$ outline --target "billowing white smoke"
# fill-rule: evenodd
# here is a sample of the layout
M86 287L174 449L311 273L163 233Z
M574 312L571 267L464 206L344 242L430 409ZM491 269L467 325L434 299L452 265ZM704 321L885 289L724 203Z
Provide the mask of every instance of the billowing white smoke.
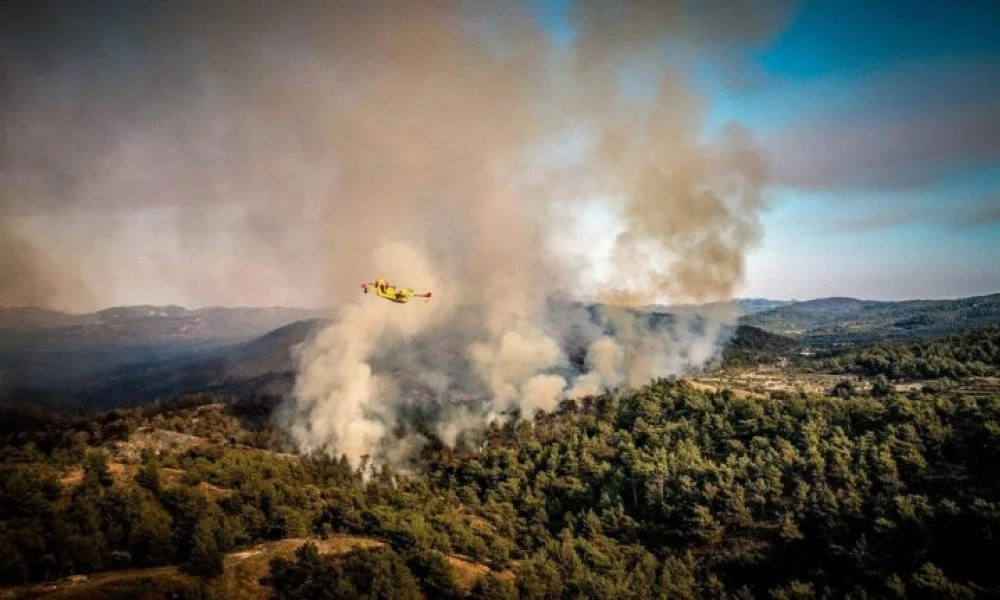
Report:
M785 15L780 2L680 0L572 0L565 18L553 18L554 3L508 0L145 2L139 5L42 1L1 4L0 135L0 304L47 304L73 310L148 298L191 305L265 303L334 306L337 321L301 353L298 381L281 418L299 448L400 462L431 438L458 445L494 414L513 408L527 414L561 400L696 368L717 350L722 319L686 315L666 320L625 310L656 302L694 303L729 300L743 276L744 254L757 242L765 171L751 138L735 124L706 133L704 102L685 78L707 64L729 77L747 49L773 31ZM431 301L397 305L360 294L357 285L376 276L435 294Z
M414 301L404 307L368 297L344 306L335 322L323 331L304 349L294 397L282 414L292 438L302 452L322 451L346 456L358 465L368 457L405 467L431 437L453 448L467 435L472 441L489 420L513 409L528 417L539 410L551 411L562 399L576 399L624 385L638 386L654 378L680 374L697 368L716 355L733 314L653 314L621 307L580 305L561 300L547 302L543 309L502 326L490 327L491 306Z
M335 450L356 461L382 447L396 417L391 399L398 393L391 374L376 373L370 363L379 345L394 339L396 343L419 334L433 321L433 313L427 310L387 311L380 303L358 302L344 306L334 324L320 333L312 343L301 352L300 360L302 369L295 388L296 410L288 425L290 435L302 451ZM405 244L394 243L380 249L373 258L385 267L408 273L431 285L437 283L419 253ZM424 374L428 381L433 381L433 374ZM440 383L442 390L448 383Z
M299 450L345 455L357 465L366 456L403 465L430 439L455 446L504 410L525 414L554 409L558 402L697 368L715 355L735 313L652 315L639 309L652 302L718 302L730 299L743 274L744 253L758 240L765 169L747 133L732 125L710 141L702 140L700 99L682 81L683 66L665 59L666 41L697 47L705 39L729 46L760 35L758 14L736 22L699 5L581 2L573 6L574 39L561 45L551 41L524 8L513 3L392 5L353 6L337 28L351 43L331 41L342 53L337 78L346 85L326 116L339 185L328 209L330 262L347 281L334 295L340 302L335 322L303 352L295 391L281 416ZM354 282L378 276L434 294L434 300L398 305L358 293Z

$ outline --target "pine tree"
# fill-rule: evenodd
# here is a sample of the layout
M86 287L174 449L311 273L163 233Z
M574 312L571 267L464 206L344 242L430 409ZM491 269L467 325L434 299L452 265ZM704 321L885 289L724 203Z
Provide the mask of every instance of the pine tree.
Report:
M224 556L219 548L216 536L217 524L208 518L201 518L195 526L190 554L184 566L186 571L192 574L205 577L212 577L222 574L224 567Z

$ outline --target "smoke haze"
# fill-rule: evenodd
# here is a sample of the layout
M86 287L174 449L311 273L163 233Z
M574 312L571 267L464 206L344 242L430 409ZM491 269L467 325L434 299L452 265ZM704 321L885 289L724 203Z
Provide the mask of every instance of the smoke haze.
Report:
M183 304L308 304L336 307L336 322L302 351L295 393L279 415L299 449L406 462L430 436L454 445L500 411L550 409L559 401L694 369L713 356L732 314L657 319L629 309L651 303L727 301L742 280L746 252L757 243L767 171L749 134L734 124L707 140L702 129L705 106L686 78L698 60L725 60L772 33L786 13L749 2L573 2L565 23L569 33L557 41L527 6L516 2L248 2L135 4L120 2L4 8L2 22L2 145L0 149L0 304L34 303L79 310L147 295ZM399 306L359 294L358 284L378 275L435 297Z

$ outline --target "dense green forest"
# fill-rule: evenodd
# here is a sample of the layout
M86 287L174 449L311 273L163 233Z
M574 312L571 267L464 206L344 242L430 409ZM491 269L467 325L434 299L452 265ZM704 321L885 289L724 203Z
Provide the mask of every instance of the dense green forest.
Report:
M963 378L973 376L995 376L1000 374L1000 325L993 325L937 339L891 344L884 343L821 357L820 369L841 373L853 373L871 376L883 375L891 379Z
M0 484L0 578L8 585L100 570L174 563L198 577L210 578L222 571L222 553L260 541L341 532L370 536L387 544L330 558L307 545L292 559L274 559L268 582L277 598L440 597L508 598L791 597L968 597L999 588L997 532L1000 526L1000 398L920 394L839 398L777 392L768 397L742 398L728 391L703 392L683 382L662 380L642 389L563 403L556 412L492 425L480 450L469 454L428 447L422 473L405 475L384 467L363 472L341 460L276 453L278 441L267 425L268 402L192 396L171 403L69 419L4 419ZM124 476L109 468L109 449L152 428L194 434L207 441L177 452L140 452ZM466 556L491 568L471 589L459 588L444 556ZM78 481L66 482L66 470L83 465Z
M721 359L721 365L727 368L753 367L762 364L774 364L782 357L787 357L799 347L799 343L795 340L787 337L771 333L765 330L745 325L740 325L731 340L722 352Z

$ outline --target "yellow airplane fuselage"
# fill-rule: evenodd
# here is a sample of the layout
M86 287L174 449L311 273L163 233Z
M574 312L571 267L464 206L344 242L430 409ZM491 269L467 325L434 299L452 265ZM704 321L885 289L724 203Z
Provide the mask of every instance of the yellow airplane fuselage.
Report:
M408 302L412 294L412 290L405 288L399 289L392 285L382 287L376 286L375 293L379 296L388 300L399 303L404 303Z
M425 294L415 294L413 290L409 288L401 288L391 284L380 278L374 282L362 284L362 289L366 294L370 289L374 289L375 294L380 297L396 303L406 303L415 295L429 299L431 295L429 292Z

